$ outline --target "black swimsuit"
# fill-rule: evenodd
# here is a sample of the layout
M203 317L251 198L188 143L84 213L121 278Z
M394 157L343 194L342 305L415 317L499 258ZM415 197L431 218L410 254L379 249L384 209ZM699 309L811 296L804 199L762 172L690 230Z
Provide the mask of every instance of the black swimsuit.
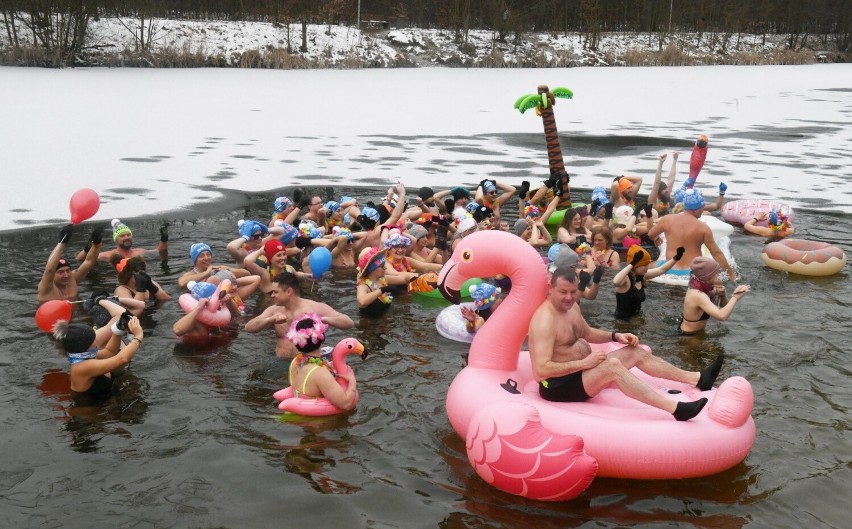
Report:
M636 289L636 278L628 274L630 286L626 292L615 294L616 298L616 307L615 318L622 320L627 320L640 313L642 304L645 300L646 296L644 288L640 289Z
M112 394L114 383L114 379L110 376L103 374L95 377L90 388L82 392L74 392L80 396L96 397L101 398L106 397Z

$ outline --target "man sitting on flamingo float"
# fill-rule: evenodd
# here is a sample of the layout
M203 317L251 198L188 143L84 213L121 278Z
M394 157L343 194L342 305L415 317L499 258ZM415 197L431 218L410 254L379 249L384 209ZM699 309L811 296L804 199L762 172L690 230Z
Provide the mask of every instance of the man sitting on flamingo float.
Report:
M680 402L666 398L654 391L629 371L634 366L652 376L694 385L703 391L710 390L721 369L723 356L719 355L711 365L700 372L691 372L680 369L655 356L640 345L638 337L630 333L610 332L590 327L583 317L577 302L580 298L579 279L573 268L557 267L552 274L548 296L533 316L529 329L529 345L534 374L539 383L539 393L544 400L560 402L582 402L590 399L613 383L628 397L671 413L677 421L685 421L697 416L708 401L706 397L692 402ZM618 342L626 345L611 353L591 350L589 343L604 343L611 341Z

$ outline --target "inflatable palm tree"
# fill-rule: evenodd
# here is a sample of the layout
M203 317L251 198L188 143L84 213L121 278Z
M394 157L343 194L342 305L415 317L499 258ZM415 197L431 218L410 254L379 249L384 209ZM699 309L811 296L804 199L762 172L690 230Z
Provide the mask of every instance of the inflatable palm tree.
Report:
M557 97L569 99L573 97L572 91L564 87L555 88L551 91L546 85L539 85L537 94L529 94L522 96L516 100L514 107L522 113L532 108L536 108L536 114L542 118L545 136L550 171L552 179L566 174L553 108Z

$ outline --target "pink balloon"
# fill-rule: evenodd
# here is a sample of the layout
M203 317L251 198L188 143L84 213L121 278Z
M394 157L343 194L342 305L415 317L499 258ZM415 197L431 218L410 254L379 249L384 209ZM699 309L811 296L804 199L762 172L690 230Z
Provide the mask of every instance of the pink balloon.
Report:
M92 189L85 188L79 190L73 194L70 200L71 224L78 224L90 218L96 214L100 205L99 195Z
M72 306L70 302L66 300L52 300L46 302L39 307L35 316L35 321L39 328L46 332L52 332L54 326L58 320L65 320L70 322L72 313Z

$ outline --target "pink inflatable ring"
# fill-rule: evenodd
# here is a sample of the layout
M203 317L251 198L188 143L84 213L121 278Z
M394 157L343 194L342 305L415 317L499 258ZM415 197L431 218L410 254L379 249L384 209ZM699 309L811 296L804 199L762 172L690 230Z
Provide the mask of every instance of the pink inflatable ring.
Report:
M763 262L769 267L778 270L796 274L814 276L825 276L834 274L843 269L846 263L845 253L839 248L827 243L798 239L785 239L780 241L770 243L765 246L762 253Z

